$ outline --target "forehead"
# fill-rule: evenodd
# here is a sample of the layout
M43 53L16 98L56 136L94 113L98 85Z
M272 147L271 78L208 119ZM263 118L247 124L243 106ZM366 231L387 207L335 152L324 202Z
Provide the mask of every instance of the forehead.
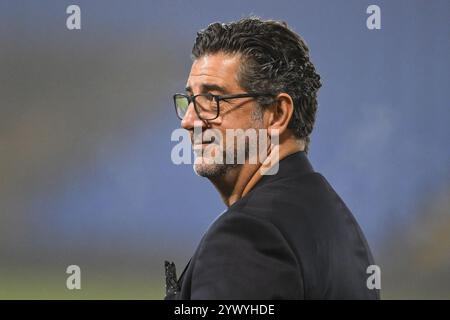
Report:
M237 76L239 68L240 60L239 56L221 53L217 53L215 54L209 54L200 57L193 62L187 82L187 87L194 91L202 91L202 86L206 85L216 85L227 89L228 92L240 88L237 81Z

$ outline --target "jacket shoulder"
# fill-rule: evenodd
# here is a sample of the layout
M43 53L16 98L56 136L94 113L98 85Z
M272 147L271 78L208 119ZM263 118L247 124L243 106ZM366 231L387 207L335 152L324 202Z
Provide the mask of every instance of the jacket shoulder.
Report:
M374 263L371 252L363 233L350 210L328 182L320 173L315 172L302 175L293 174L268 180L258 188L255 189L234 209L270 222L279 230L290 247L295 254L304 279L303 283L305 298L330 299L334 298L369 299L376 298L379 293L368 291L366 284L367 275L366 269Z
M199 244L193 269L191 285L191 299L298 299L303 297L303 282L298 262L295 255L279 230L269 221L231 209L218 218L211 226Z

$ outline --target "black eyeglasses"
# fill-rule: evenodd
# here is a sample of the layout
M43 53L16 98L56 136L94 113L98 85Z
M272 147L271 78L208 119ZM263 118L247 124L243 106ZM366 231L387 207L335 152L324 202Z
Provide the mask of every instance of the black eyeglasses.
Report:
M206 94L191 95L176 93L173 97L177 116L181 121L185 116L189 105L193 102L195 111L200 119L205 120L213 120L217 118L220 113L220 109L219 102L222 100L251 97L254 98L262 96L270 96L274 97L276 95L269 93L247 93L224 95L216 95L208 93Z

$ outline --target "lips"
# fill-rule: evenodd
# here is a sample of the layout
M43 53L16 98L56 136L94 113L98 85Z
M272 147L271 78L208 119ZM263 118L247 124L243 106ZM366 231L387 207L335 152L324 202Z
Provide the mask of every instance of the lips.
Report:
M209 140L211 141L202 141L202 143L193 143L192 146L193 151L197 153L198 152L202 152L202 153L206 150L212 150L209 148L215 148L215 147L217 144L212 141L214 140Z
M213 137L209 140L204 140L200 143L197 143L199 142L197 141L201 139L193 139L195 140L191 141L193 146L194 145L204 145L209 144L215 142L215 137Z
M193 146L200 146L209 144L213 143L210 141L208 142L204 141L201 143L192 143Z
M204 149L205 148L212 143L210 142L205 142L201 143L193 144L192 147L194 150Z

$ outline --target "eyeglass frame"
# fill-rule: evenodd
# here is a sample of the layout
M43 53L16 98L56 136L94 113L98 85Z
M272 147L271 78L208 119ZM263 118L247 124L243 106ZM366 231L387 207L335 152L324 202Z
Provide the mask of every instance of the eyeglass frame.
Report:
M177 96L181 96L188 99L188 108L191 103L195 104L194 105L194 109L197 115L201 120L205 121L209 121L214 120L218 118L220 114L220 101L224 100L240 98L244 98L248 97L255 98L263 96L268 96L275 97L276 95L272 93L243 93L237 94L217 95L209 93L193 95L186 94L180 93L175 93L173 96L174 104L177 117L182 121L185 117L181 118L178 113L177 103L176 100ZM217 106L217 112L215 117L206 119L200 116L197 105L195 99L199 96L209 96L213 98L216 102Z

